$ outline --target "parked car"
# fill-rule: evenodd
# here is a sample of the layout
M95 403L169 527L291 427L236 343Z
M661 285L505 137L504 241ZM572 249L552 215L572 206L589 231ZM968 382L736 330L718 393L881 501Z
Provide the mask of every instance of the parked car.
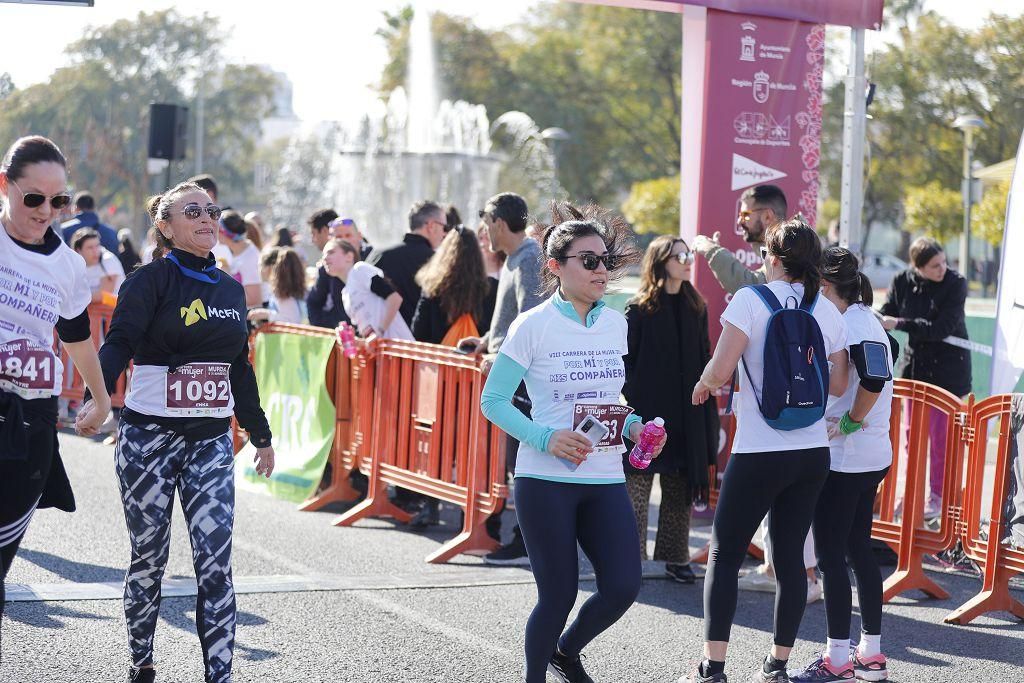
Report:
M869 279L874 289L887 289L894 277L908 268L909 264L896 257L886 253L872 252L866 252L863 259L862 271Z

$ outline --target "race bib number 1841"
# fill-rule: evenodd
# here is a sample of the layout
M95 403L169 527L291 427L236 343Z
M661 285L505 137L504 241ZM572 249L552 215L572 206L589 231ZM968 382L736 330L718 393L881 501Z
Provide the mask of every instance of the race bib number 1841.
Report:
M49 350L36 348L30 345L26 338L0 344L0 388L14 393L27 400L51 396L54 392L56 359Z

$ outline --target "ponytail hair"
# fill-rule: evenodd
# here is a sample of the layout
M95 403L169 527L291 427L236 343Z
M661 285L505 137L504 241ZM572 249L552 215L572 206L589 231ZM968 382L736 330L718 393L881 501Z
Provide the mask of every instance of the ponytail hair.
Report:
M873 305L873 291L870 281L866 275L859 270L859 262L856 256L848 249L841 247L830 247L824 251L822 261L822 277L832 285L841 299L848 304L862 303L869 306Z
M796 281L801 281L804 286L802 306L808 307L814 301L819 291L821 279L822 250L819 236L800 216L773 224L765 231L765 243L769 254L779 258L786 275Z

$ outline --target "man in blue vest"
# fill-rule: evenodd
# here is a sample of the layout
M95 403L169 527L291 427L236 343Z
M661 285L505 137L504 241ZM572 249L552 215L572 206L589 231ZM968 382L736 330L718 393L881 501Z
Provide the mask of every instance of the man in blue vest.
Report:
M99 234L101 246L116 256L119 252L119 244L116 230L100 222L99 218L95 210L95 199L89 191L79 191L74 198L77 213L75 217L61 225L62 238L69 246L73 233L82 228L90 228L96 230Z

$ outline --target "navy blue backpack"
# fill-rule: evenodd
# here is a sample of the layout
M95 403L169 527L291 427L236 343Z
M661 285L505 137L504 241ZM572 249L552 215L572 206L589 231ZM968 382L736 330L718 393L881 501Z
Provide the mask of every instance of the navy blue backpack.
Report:
M828 393L829 372L823 337L819 326L812 314L818 298L806 307L794 297L788 297L796 303L795 307L783 306L767 285L752 285L751 287L772 313L767 326L763 357L762 396L758 402L761 413L768 425L776 430L787 431L809 427L824 417ZM744 369L753 392L753 382L744 363Z

